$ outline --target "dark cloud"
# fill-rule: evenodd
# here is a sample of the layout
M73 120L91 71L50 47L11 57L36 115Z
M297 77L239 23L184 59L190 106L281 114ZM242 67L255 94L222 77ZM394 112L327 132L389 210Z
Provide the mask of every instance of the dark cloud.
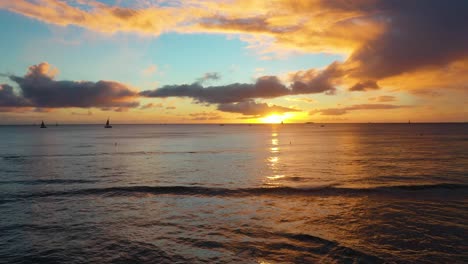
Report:
M268 23L268 17L257 17L235 18L229 18L221 16L211 17L202 19L200 25L207 28L221 28L225 30L238 31L243 31L261 33L278 33L282 34L292 32L300 27L299 25L293 26L275 26Z
M89 110L85 113L75 112L71 112L71 115L84 116L90 116L94 114Z
M236 103L227 103L218 105L218 110L226 112L239 113L244 115L255 116L261 116L273 113L297 112L300 110L274 105L269 106L267 103L258 103L252 100L247 101Z
M349 90L352 91L361 91L376 90L380 88L376 82L374 81L361 81L363 82L359 82L352 86Z
M349 111L362 110L385 110L392 109L405 108L410 106L399 105L381 104L359 104L341 108L335 108L321 109L313 110L308 113L311 115L316 114L318 113L322 115L343 115L349 112Z
M254 84L242 84L238 83L222 86L217 86L203 87L200 83L196 83L188 85L177 85L165 86L156 90L144 91L140 93L140 96L161 98L170 97L186 97L194 99L196 103L217 104L217 110L226 112L239 113L244 115L259 116L274 112L279 113L299 111L295 109L275 105L271 106L265 103L257 103L254 99L261 98L265 99L297 94L320 93L324 92L332 95L336 90L332 83L332 79L338 75L339 69L334 64L322 71L317 71L299 72L289 77L294 81L290 88L286 87L276 76L265 76L258 78Z
M207 73L206 73L201 77L198 80L197 78L197 83L202 84L206 82L211 80L214 81L219 80L221 79L221 75L219 73L215 72L209 72Z
M139 108L141 109L145 109L158 108L162 108L163 106L163 104L161 103L156 104L152 103L148 103L148 104L143 105Z
M33 112L40 113L48 113L53 111L53 109L49 108L47 108L37 107L33 109Z
M26 107L32 105L26 99L22 97L15 94L13 89L14 88L9 85L5 84L1 84L0 87L0 107Z
M291 90L284 85L274 76L266 76L258 79L255 84L242 84L238 83L222 86L216 86L204 87L197 83L186 85L175 85L165 86L159 89L141 92L140 95L147 97L155 97L159 98L172 97L189 97L200 103L204 103L215 104L240 102L251 99L258 98L272 98L287 95L291 93Z
M428 67L441 66L468 56L468 1L464 0L453 0L449 1L433 0L389 1L380 0L374 7L379 11L374 19L386 22L386 29L383 34L363 45L353 53L348 62L358 63L359 67L354 69L352 73L356 77L379 79L414 71Z
M339 77L343 75L343 71L339 62L334 62L325 69L321 71L318 71L314 69L306 71L301 71L291 74L290 78L293 83L292 86L292 94L305 94L320 93L324 92L327 94L333 94L337 91L333 84L334 80Z
M156 97L160 98L171 97L186 97L193 98L197 103L220 104L236 103L261 98L265 99L279 97L287 95L321 93L333 94L336 89L331 82L334 77L338 76L338 67L334 64L323 71L315 71L299 72L294 74L290 77L293 82L290 88L286 87L276 76L264 76L257 79L256 83L252 84L242 84L238 83L221 86L216 86L204 87L198 83L181 85L175 85L165 86L155 90L144 91L139 94L146 97Z
M188 115L191 117L190 120L198 121L217 120L222 119L222 117L220 114L213 112L201 112L197 113L192 113Z
M7 88L5 94L8 94L9 98L16 102L22 102L31 106L45 108L77 107L84 108L92 107L111 108L131 108L136 107L140 104L134 100L138 94L123 84L111 81L100 81L96 82L82 81L58 81L54 80L55 71L46 63L30 66L28 72L25 76L21 77L13 75L9 76L11 80L17 83L21 91L21 96L12 95L10 88ZM0 106L14 106L9 99L10 103L2 101Z

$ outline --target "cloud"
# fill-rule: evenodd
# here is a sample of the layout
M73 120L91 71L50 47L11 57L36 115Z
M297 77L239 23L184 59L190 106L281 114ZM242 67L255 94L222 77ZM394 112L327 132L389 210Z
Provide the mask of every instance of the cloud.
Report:
M148 97L164 98L169 97L186 97L193 98L196 102L201 103L216 104L241 102L254 99L263 98L263 99L280 97L287 95L304 94L321 93L334 94L336 89L333 85L331 79L337 74L338 68L334 64L322 71L311 71L295 73L289 77L293 82L289 88L285 85L275 76L265 76L258 78L254 84L245 84L237 83L221 86L214 86L204 87L198 83L179 85L170 85L164 86L158 89L144 91L140 93L141 96Z
M196 103L211 104L216 104L219 111L230 112L258 116L274 112L282 113L299 111L295 109L278 106L270 106L265 103L256 103L254 99L266 99L279 97L289 95L319 93L334 94L336 89L333 85L333 78L337 75L339 70L335 63L323 70L300 72L294 74L290 76L292 82L289 87L284 84L275 76L265 76L258 78L254 84L245 84L237 83L221 86L214 86L204 87L198 82L192 84L176 85L169 85L153 90L142 91L140 95L144 97L162 98L171 97L186 97L194 99Z
M146 75L151 75L157 72L158 68L157 65L152 64L152 65L149 66L143 70L143 74Z
M363 91L372 90L376 90L380 88L376 82L374 81L370 81L370 80L368 81L364 81L356 83L356 84L349 89L351 91Z
M49 108L45 108L37 107L33 109L33 112L40 113L48 113L53 111L53 109Z
M208 81L214 81L219 80L221 79L221 75L219 73L215 72L209 72L207 73L206 73L201 77L197 79L197 83L202 84Z
M293 82L292 87L292 94L305 94L320 93L324 92L327 94L335 94L336 90L334 86L335 79L339 77L343 74L339 62L334 62L324 69L325 70L320 71L313 69L306 71L301 71L290 74L289 78Z
M145 109L158 108L162 108L163 106L163 104L161 103L156 104L154 103L150 103L143 105L139 108L141 109Z
M388 18L387 29L378 37L369 41L351 55L350 61L360 66L354 70L353 75L379 79L417 70L422 68L441 66L460 59L468 55L468 18L465 14L468 10L468 1L453 1L447 2L436 0L420 1L381 1L378 6L383 16Z
M113 6L92 0L81 1L81 0L70 1L50 0L40 0L34 1L20 0L10 1L0 0L0 8L48 23L63 26L74 25L86 28L94 31L106 33L125 32L135 32L147 35L156 35L180 26L191 20L204 10L200 9L196 11L191 7L180 8L168 6L164 7L157 7L137 8Z
M200 121L217 120L222 119L222 117L219 113L211 112L201 112L197 113L192 113L188 115L191 117L190 120Z
M236 103L227 103L219 104L217 109L221 111L235 113L239 113L244 115L255 116L262 116L275 113L298 112L300 110L279 106L275 105L271 105L271 106L266 103L258 103L252 100Z
M266 77L259 78L255 84L242 84L238 83L222 86L216 86L204 87L197 83L186 85L170 85L154 90L144 91L140 93L142 96L149 97L163 98L170 97L189 97L200 103L207 103L211 104L240 102L256 98L272 98L286 95L291 93L291 90L289 89L280 82L277 77L271 76L264 76Z
M1 84L0 87L0 107L24 107L31 106L31 104L24 98L15 94L13 89L14 88L9 85L5 84Z
M104 4L95 0L79 1L38 0L34 1L20 0L10 1L0 0L0 8L48 23L64 26L73 25L104 33L131 32L146 35L156 35L166 32L191 33L221 33L242 35L241 39L264 49L262 55L287 50L313 53L322 52L344 54L344 62L334 62L324 69L308 69L289 74L290 84L283 84L274 76L260 77L255 84L235 84L203 87L202 83L165 86L156 90L141 92L142 97L192 97L196 103L219 104L232 104L246 102L259 98L267 99L288 95L321 93L334 94L339 86L347 87L351 91L366 91L391 88L404 90L415 89L431 89L443 94L446 89L467 90L468 52L468 1L462 0L443 1L437 0L390 1L384 0L358 0L354 1L332 0L276 0L272 1L254 0L208 1L195 0L189 1L179 1L172 5L161 4L160 0L144 6L135 4L125 7ZM96 86L119 86L111 83L92 83ZM31 105L37 104L38 100L33 101L25 96Z
M395 96L377 96L379 97L375 97L369 98L370 101L385 102L389 102L397 100Z
M265 46L275 49L288 49L318 52L348 52L358 47L363 43L374 37L383 30L382 19L376 19L370 14L377 13L374 0L367 0L353 1L353 5L343 1L299 0L294 1L286 0L264 1L238 0L237 1L225 2L213 1L205 3L208 9L217 10L215 14L202 18L196 30L200 31L249 34L259 36L266 36L273 40Z
M85 113L77 112L71 112L71 115L84 116L89 116L93 115L93 112L89 110Z
M410 106L401 105L379 104L359 104L341 108L335 108L319 109L313 110L308 113L311 115L317 114L324 115L342 115L346 114L350 111L363 110L385 110L403 108L409 107Z
M315 99L306 97L302 97L298 98L286 98L286 100L291 101L300 102L304 102L312 104L312 103L316 103L317 101Z
M391 79L405 75L405 81L410 81L411 87L404 82L398 84L401 89L430 86L436 89L455 86L459 89L467 89L466 85L460 84L461 79L466 80L468 49L468 17L464 15L468 10L468 2L455 0L447 2L436 0L393 1L375 0L362 0L349 3L345 1L316 1L312 0L284 1L280 0L262 4L258 1L234 1L238 8L228 5L223 5L218 15L201 23L209 30L216 30L228 32L236 32L258 36L267 36L265 43L267 51L286 49L297 49L309 52L327 51L332 53L343 52L349 57L342 63L335 63L333 72L326 71L308 82L300 81L294 85L297 91L327 89L326 93L333 93L333 86L340 84L350 87L350 91L365 91L379 89L378 83L385 86ZM316 69L297 72L304 77L319 75ZM422 73L429 71L444 79L429 78ZM418 75L426 77L417 79L418 83L411 76ZM431 85L430 81L436 81L439 85ZM458 63L454 70L451 66ZM250 39L263 39L259 37Z
M269 36L275 39L274 45L278 45L290 48L308 50L316 52L336 50L349 50L350 46L355 47L376 34L380 31L378 20L369 18L368 13L374 10L365 4L371 5L374 1L362 0L353 5L345 4L341 1L301 0L297 1L279 0L265 2L261 0L209 1L196 0L188 1L180 1L170 5L157 1L143 5L139 1L122 6L105 4L95 0L73 0L69 1L51 0L17 0L13 1L1 0L0 8L48 23L63 26L73 25L104 33L127 32L134 32L145 35L157 35L169 31L185 33L201 32L245 34Z
M138 93L121 83L110 81L100 81L96 82L82 81L59 81L53 80L57 70L45 62L36 65L30 66L26 75L22 77L11 75L9 77L13 82L17 83L21 91L21 95L16 95L12 93L11 87L2 88L2 93L5 100L0 101L0 106L19 106L23 105L44 108L63 108L72 107L87 108L91 107L112 108L130 108L137 107L139 104L135 99Z

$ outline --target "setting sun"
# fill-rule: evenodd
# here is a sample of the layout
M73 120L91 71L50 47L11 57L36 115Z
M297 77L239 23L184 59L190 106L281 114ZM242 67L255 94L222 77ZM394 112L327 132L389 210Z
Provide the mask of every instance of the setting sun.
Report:
M270 115L260 119L261 122L263 123L267 123L278 124L285 120L285 116L276 114L271 114L273 115Z

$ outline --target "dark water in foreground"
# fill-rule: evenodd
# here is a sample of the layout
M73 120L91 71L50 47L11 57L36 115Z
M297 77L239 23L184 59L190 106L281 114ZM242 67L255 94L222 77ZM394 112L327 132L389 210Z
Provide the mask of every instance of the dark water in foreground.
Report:
M0 127L0 263L9 263L304 263L468 263L468 124L417 124L305 125L246 125L193 125L115 126L111 129L104 129L100 126L63 126L41 129L34 127Z

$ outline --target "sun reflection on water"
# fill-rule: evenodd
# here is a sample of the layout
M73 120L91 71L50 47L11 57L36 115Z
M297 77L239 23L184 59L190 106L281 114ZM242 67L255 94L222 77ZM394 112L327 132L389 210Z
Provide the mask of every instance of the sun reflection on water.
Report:
M270 154L266 161L268 166L269 167L271 171L271 175L267 176L266 177L266 184L271 185L277 185L277 180L285 177L285 175L281 174L279 169L280 157L279 158L280 152L279 141L278 136L278 132L274 131L271 135L271 143L269 148L269 152Z

